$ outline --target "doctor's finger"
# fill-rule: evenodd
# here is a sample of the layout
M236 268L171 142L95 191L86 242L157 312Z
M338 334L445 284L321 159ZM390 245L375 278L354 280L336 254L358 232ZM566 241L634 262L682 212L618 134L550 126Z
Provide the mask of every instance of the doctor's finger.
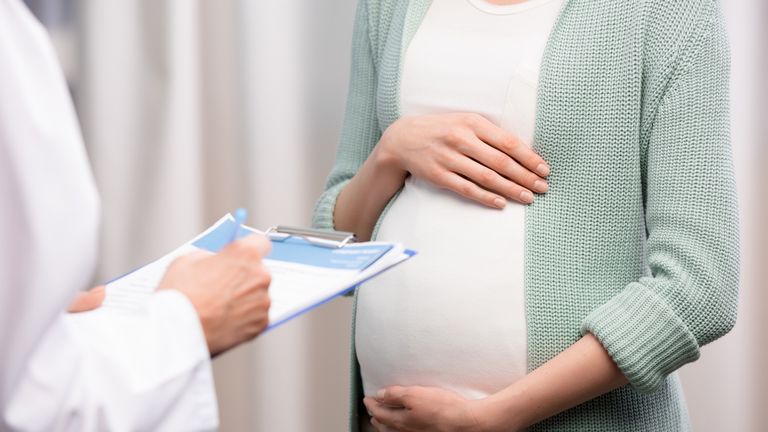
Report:
M105 297L105 286L98 286L88 291L79 293L71 302L67 310L70 313L76 313L89 311L97 308L101 306Z
M187 254L179 256L172 261L168 268L168 271L179 269L187 269L191 266L195 265L201 260L205 258L209 257L213 255L212 253L205 250L197 250Z
M221 255L228 256L232 256L249 259L260 259L268 255L271 250L271 242L265 235L259 234L252 234L233 242L224 248Z

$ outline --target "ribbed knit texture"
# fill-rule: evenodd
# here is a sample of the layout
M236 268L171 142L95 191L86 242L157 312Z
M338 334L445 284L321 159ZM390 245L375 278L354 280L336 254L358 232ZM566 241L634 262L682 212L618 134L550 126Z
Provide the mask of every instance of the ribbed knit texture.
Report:
M738 274L738 235L734 179L730 155L728 98L729 54L719 7L714 0L566 0L544 55L539 85L535 148L551 164L550 191L526 209L526 303L530 369L536 368L578 340L587 331L597 336L631 384L547 420L531 429L551 431L674 431L690 429L682 392L673 371L699 357L699 348L730 331L736 319ZM428 8L429 0L361 0L355 23L351 77L346 116L335 166L314 213L316 227L333 228L333 211L338 194L365 161L385 129L399 117L399 87L402 55ZM353 349L353 408L351 426L355 428L360 395L359 381Z

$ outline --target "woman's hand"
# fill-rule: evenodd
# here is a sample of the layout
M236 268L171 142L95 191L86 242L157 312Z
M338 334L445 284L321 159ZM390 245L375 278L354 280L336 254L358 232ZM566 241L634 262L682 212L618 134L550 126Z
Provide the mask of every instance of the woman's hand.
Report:
M509 133L477 114L463 113L452 113L404 117L393 123L384 133L375 151L378 159L384 164L396 167L403 171L490 207L503 208L507 199L526 204L533 202L533 193L545 193L549 188L544 178L549 174L549 168L545 161L524 143Z
M447 189L490 207L504 208L507 198L522 203L532 203L534 192L543 193L549 189L545 178L549 173L549 167L540 156L518 139L479 115L467 113L454 113L403 117L389 126L372 152L354 176L338 195L333 214L334 229L354 232L360 240L369 240L374 227L386 205L402 186L408 175L413 175L439 187Z
M371 417L371 421L377 431L382 432L396 432L439 431L439 432L480 431L488 430L482 422L486 420L480 411L480 402L467 400L453 392L439 388L414 386L410 387L393 386L382 390L374 397L365 397L364 403Z
M555 357L506 388L484 399L469 401L452 392L436 388L395 386L384 389L375 397L366 397L363 402L372 418L372 422L378 432L459 431L514 431L521 430L568 409L595 398L626 384L627 380L598 339L588 332L584 337Z

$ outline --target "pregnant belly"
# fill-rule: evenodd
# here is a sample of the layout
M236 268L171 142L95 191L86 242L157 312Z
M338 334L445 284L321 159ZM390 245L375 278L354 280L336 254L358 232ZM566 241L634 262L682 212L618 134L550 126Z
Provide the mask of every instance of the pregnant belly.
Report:
M377 239L402 242L419 253L414 259L366 284L359 290L356 323L356 347L366 395L390 385L411 385L436 386L453 390L468 398L482 398L507 386L525 374L527 358L524 298L524 207L510 202L504 210L487 208L416 179L410 179L382 222Z

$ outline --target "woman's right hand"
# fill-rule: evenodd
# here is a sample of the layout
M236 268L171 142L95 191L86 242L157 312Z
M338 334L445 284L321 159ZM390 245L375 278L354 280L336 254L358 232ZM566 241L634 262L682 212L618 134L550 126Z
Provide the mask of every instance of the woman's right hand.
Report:
M544 178L550 173L546 162L522 141L478 114L466 113L450 113L404 117L393 123L384 133L375 150L377 160L382 164L402 171L490 207L504 208L507 199L526 204L533 203L533 193L545 193L549 188Z

